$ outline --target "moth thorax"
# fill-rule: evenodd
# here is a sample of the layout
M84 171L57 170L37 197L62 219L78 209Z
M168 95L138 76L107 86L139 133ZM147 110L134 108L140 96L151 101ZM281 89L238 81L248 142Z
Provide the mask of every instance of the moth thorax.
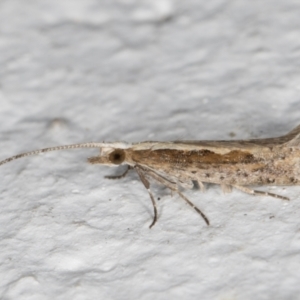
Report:
M115 149L114 151L109 154L109 158L110 162L117 165L122 163L125 159L125 151L122 149Z

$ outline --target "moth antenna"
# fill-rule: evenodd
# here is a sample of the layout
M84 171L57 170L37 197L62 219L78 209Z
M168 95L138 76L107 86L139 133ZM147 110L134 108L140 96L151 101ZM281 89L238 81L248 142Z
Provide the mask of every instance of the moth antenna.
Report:
M85 143L75 144L60 146L50 147L32 151L23 153L13 156L12 156L1 161L0 162L0 166L7 163L20 158L37 155L41 153L49 152L54 151L65 150L83 148L101 148L106 146L107 147L113 147L115 143L97 143L92 142L88 143Z

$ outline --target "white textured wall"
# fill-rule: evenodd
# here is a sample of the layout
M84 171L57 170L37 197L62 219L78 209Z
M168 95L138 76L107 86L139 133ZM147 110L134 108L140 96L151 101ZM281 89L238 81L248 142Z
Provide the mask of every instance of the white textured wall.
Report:
M124 141L188 139L223 139L277 136L287 132L300 122L300 2L295 0L234 1L226 0L199 1L195 0L121 0L117 1L75 0L33 1L1 0L0 8L0 159L25 151L49 146L89 141ZM206 213L212 223L210 227L178 197L157 186L154 190L158 198L159 222L150 230L152 211L150 198L134 173L117 182L104 179L105 174L117 174L118 170L86 164L86 158L96 154L97 150L76 150L48 154L16 161L0 168L0 299L219 299L300 299L300 188L264 188L291 198L290 203L266 197L252 197L237 191L225 196L217 186L211 186L205 194L197 190L187 191L186 195Z

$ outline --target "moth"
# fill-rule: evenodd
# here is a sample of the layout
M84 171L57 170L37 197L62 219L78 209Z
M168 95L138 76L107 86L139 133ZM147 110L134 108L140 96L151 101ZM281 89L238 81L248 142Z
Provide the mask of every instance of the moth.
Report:
M157 222L157 209L156 202L150 187L150 180L162 185L176 193L198 213L209 226L209 221L205 214L190 201L180 190L185 189L192 189L196 181L203 191L207 183L220 185L224 192L228 192L235 188L248 194L269 196L289 201L287 197L263 191L251 189L251 186L278 185L292 186L300 184L300 125L282 137L259 139L242 140L200 141L183 141L161 142L148 141L137 143L126 143L122 142L102 143L93 142L51 147L24 153L10 157L0 162L2 165L17 159L47 152L80 148L100 148L100 154L87 159L89 163L117 167L122 165L126 166L126 170L123 174L115 176L105 176L110 179L119 179L125 177L130 170L135 170L144 186L147 190L152 203L154 215L150 228Z

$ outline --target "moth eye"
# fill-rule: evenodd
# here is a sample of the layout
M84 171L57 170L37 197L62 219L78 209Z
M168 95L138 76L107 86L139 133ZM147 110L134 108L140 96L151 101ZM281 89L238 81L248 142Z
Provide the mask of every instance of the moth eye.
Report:
M111 154L110 152L109 159L113 164L117 164L117 165L122 163L125 159L125 154L124 150L120 149L118 149L114 150Z

